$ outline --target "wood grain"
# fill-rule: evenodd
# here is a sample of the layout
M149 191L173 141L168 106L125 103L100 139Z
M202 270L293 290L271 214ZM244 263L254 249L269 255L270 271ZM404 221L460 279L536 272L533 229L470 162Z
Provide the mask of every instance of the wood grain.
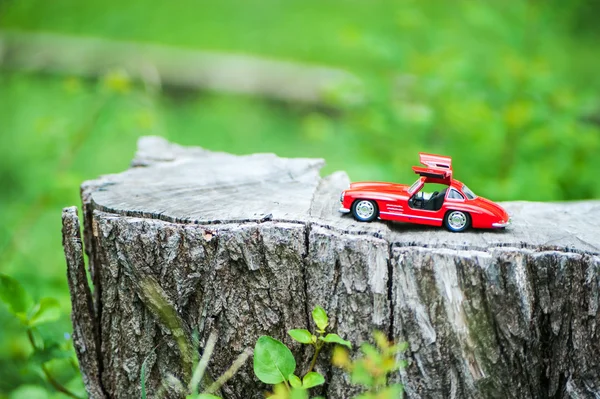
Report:
M200 349L213 329L220 335L209 370L216 379L238 355L264 333L285 341L305 364L311 353L286 337L290 328L310 328L310 310L318 303L330 313L332 328L355 345L369 339L374 328L384 331L392 339L409 342L408 367L391 378L404 384L408 398L479 398L600 397L600 342L597 338L600 259L600 202L544 203L520 202L503 203L515 222L504 231L473 231L457 234L438 228L385 222L361 223L338 213L340 191L350 183L347 175L342 171L323 178L318 175L323 160L281 158L271 154L234 155L178 146L156 137L142 138L130 170L83 183L84 235L94 287L93 340L99 343L98 360L103 395L111 398L140 396L140 364L148 358L147 390L157 393L169 374L186 380L196 348L191 337L194 330L200 331ZM261 398L267 388L254 378L250 362L221 390L224 398ZM326 352L317 367L329 381L319 392L330 398L345 398L358 391L340 371L329 366ZM74 307L74 323L88 316ZM183 393L170 385L169 396L180 397ZM71 288L74 303L81 294ZM95 385L85 382L92 397ZM68 259L76 248L66 247ZM70 273L77 263L70 261Z

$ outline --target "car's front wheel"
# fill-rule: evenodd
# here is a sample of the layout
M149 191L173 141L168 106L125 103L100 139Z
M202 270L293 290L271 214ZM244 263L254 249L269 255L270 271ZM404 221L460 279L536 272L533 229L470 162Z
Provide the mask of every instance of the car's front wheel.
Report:
M444 220L444 224L447 229L452 232L461 232L466 230L470 227L471 221L470 215L465 212L455 210L451 210L446 213Z
M357 200L353 203L352 208L352 213L354 217L357 221L366 222L370 222L376 219L378 215L378 208L376 202L371 200L363 200Z

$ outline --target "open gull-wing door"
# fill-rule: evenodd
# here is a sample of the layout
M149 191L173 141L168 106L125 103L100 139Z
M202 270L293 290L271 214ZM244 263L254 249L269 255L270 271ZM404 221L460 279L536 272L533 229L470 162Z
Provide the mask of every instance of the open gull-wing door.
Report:
M451 180L452 176L452 163L450 157L438 155L422 153L419 154L420 163L426 166L424 167L414 166L413 169L415 173L425 177L444 180Z

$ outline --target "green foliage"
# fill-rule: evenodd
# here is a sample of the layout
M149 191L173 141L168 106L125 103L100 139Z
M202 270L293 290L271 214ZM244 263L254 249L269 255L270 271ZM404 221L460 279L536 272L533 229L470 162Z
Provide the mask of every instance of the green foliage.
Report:
M306 389L308 389L324 384L325 380L323 376L319 373L315 372L309 372L303 377L302 382L302 387Z
M346 340L344 340L336 334L330 333L323 337L319 337L319 339L327 343L334 343L345 346L351 349L352 347L350 342Z
M324 309L319 306L316 306L313 311L312 314L313 320L315 323L319 332L324 332L326 328L328 325L328 317Z
M288 376L288 380L292 388L301 388L303 384L302 385L302 381L300 378L293 374L291 374Z
M21 285L14 279L8 276L0 274L0 298L8 307L11 313L23 320L27 318L26 314L32 306L33 302L31 298Z
M20 280L38 303L40 297L54 297L65 311L69 305L63 254L56 237L60 229L59 208L80 203L78 187L83 180L127 169L138 136L151 134L163 136L178 143L237 153L271 152L290 157L322 157L328 161L323 173L346 169L353 180L383 180L409 183L414 177L410 168L419 150L452 155L456 175L478 194L495 200L574 200L600 197L596 171L600 169L600 80L597 51L600 26L595 19L599 8L586 2L536 2L516 0L501 2L429 2L407 1L356 2L307 0L267 6L259 2L220 2L201 8L192 0L174 2L132 1L21 0L0 2L0 29L57 33L171 45L186 48L248 54L343 68L359 77L359 85L349 82L324 89L323 100L336 110L272 102L258 98L181 90L152 91L130 80L126 70L116 69L97 81L82 77L0 71L0 271ZM33 305L1 287L0 294L9 305L0 310L0 397L41 383L25 370L32 348L22 325ZM56 321L43 324L40 336L47 340L71 330L67 313Z
M304 389L308 389L324 384L325 380L323 376L319 373L315 372L309 372L301 379L297 376L291 373L288 377L288 381L292 388L299 390Z
M50 298L44 298L36 303L18 281L8 276L0 274L0 301L4 303L8 309L20 322L31 347L31 351L27 360L26 368L36 375L54 390L72 398L79 398L81 395L66 387L65 383L75 378L79 379L79 372L76 357L70 340L59 339L55 336L47 335L40 327L58 320L61 314L60 306L57 300Z
M282 342L267 336L261 336L257 341L254 351L254 374L263 382L269 384L277 384L286 381L289 375L293 375L296 368L296 362L292 353Z
M397 361L398 356L408 348L408 343L395 344L389 342L385 334L376 330L373 334L376 346L364 342L360 347L361 355L353 361L348 351L340 346L336 347L332 357L332 363L350 373L351 381L353 384L360 385L366 388L365 392L355 398L358 399L396 399L401 397L403 390L402 384L389 384L389 375L394 372L406 366L405 361Z
M313 319L317 332L317 336L304 329L292 329L287 332L297 342L314 346L314 354L308 370L302 379L292 372L284 372L296 367L292 353L283 343L270 337L264 336L260 337L256 344L254 358L254 372L261 381L270 384L274 384L273 391L267 396L272 399L308 399L308 390L325 383L325 378L320 373L312 371L324 343L335 343L332 360L332 364L343 369L350 374L350 378L353 384L362 385L366 390L354 399L399 399L402 395L404 387L400 384L390 384L388 379L390 374L405 366L405 362L396 360L398 356L408 348L407 343L397 344L390 343L384 333L377 331L373 333L376 346L364 342L360 348L362 355L354 360L350 357L351 343L334 333L324 333L329 324L327 313L322 307L316 306L312 313ZM288 369L281 371L284 364Z
M269 397L273 399L285 399L308 398L308 389L324 384L325 380L323 376L313 370L320 352L325 343L334 343L344 345L351 348L351 344L332 332L325 337L325 330L328 326L328 317L326 311L321 306L316 306L313 310L312 315L316 328L316 335L305 329L293 329L288 331L288 335L297 342L313 346L314 352L309 368L302 378L294 374L296 363L292 353L283 343L268 336L263 336L258 339L254 352L254 374L264 383L275 385Z
M60 306L57 300L53 298L44 298L37 304L36 304L32 311L32 315L29 321L29 326L37 326L48 322L52 322L58 320L61 313Z
M273 392L266 395L270 399L309 399L309 395L307 390L301 387L290 387L283 383L273 386Z
M316 337L309 331L305 329L293 329L288 331L288 334L296 341L300 343L306 344L310 344L314 343L313 339Z
M6 275L0 274L0 301L6 304L10 312L20 320L25 326L34 327L50 322L58 320L61 314L60 306L57 300L53 298L42 298L40 302L34 303L31 297L21 285L14 279Z

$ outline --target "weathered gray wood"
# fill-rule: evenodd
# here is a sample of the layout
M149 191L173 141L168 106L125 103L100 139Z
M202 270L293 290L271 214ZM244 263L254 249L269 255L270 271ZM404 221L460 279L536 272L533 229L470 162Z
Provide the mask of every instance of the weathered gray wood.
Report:
M86 276L79 222L76 207L70 207L63 210L62 222L63 226L63 243L67 266L67 277L72 300L73 339L76 352L80 363L83 380L90 395L95 398L105 398L100 381L100 356L97 339L98 335L95 312Z
M330 67L304 64L296 62L269 59L256 56L194 50L146 43L125 42L96 38L70 36L48 33L28 33L12 31L0 31L0 66L10 69L46 72L72 76L93 77L101 76L116 68L124 69L132 78L140 80L152 87L173 87L205 90L237 94L262 96L284 101L333 106L326 98L336 89L341 104L357 104L365 101L361 82L356 76L346 71ZM341 87L353 88L342 93L337 89Z
M392 378L404 382L409 398L479 398L600 397L600 342L597 329L600 276L600 202L545 203L513 202L504 204L515 223L504 231L474 231L458 234L435 228L380 222L364 224L337 213L339 193L350 182L343 171L320 179L321 160L279 158L271 154L233 155L177 146L157 137L142 138L131 169L119 174L106 176L83 184L85 240L95 292L94 312L73 313L76 326L91 313L95 327L86 330L99 345L100 388L107 397L139 397L141 363L148 358L147 388L153 396L170 373L184 380L189 375L194 348L190 333L199 330L201 346L213 329L220 335L210 369L213 378L223 372L243 349L253 346L257 337L266 333L287 342L301 360L311 355L285 335L286 329L310 327L310 311L317 303L329 311L333 329L356 344L368 339L373 328L382 330L395 340L407 340L411 346L405 355L410 366ZM249 362L221 391L225 398L260 398L266 388L255 379ZM345 398L355 391L344 376L324 359L317 365L329 381L322 391L330 398ZM72 224L73 210L67 210L67 220ZM66 247L68 259L77 248ZM68 261L70 274L78 262ZM80 292L72 289L74 302ZM86 381L90 393L96 387ZM179 396L173 387L168 395Z

